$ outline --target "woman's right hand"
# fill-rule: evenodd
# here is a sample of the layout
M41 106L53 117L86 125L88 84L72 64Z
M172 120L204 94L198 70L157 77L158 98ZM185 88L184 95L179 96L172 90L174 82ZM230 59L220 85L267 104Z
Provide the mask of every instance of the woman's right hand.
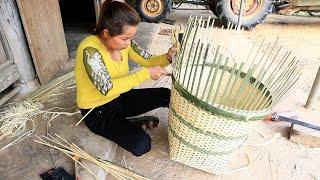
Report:
M169 75L165 69L159 66L152 66L154 67L149 67L148 69L150 76L152 80L157 80L163 75Z

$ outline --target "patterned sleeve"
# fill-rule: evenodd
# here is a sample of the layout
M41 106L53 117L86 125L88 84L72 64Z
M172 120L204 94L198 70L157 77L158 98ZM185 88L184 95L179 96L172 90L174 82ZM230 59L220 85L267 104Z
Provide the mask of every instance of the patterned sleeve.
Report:
M131 40L131 46L134 51L139 55L145 59L148 59L152 57L152 55L147 52L142 48L133 40Z
M97 49L90 47L88 47L83 50L83 59L85 68L89 77L92 82L101 93L101 94L106 95L113 87L113 85L110 77L108 72L101 55Z
M139 64L144 67L158 66L162 66L163 67L171 63L167 60L167 55L165 54L154 56L150 54L140 47L136 42L132 40L131 43L131 45L129 49L128 55L131 60Z

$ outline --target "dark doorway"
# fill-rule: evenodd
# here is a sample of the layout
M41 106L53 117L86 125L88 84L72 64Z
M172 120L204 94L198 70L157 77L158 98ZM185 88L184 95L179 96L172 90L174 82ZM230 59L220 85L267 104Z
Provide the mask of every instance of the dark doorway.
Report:
M60 9L63 23L68 51L70 58L74 58L76 54L76 50L81 40L85 38L90 32L94 28L96 19L95 15L94 2L93 0L59 0Z

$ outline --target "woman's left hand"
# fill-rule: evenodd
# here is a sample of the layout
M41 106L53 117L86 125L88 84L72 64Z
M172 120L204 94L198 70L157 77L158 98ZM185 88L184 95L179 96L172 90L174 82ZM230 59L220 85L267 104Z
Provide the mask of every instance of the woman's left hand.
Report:
M172 47L168 49L168 51L166 55L167 55L167 58L170 63L172 63L172 57L176 55L177 51L177 49L176 45L173 45Z

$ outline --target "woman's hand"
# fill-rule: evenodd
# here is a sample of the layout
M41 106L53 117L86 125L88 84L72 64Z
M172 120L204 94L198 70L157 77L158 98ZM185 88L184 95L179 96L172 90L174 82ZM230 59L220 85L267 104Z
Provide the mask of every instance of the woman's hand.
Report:
M168 49L168 51L166 55L167 55L167 58L170 63L172 63L172 57L176 55L177 51L178 50L176 45L173 45L172 47Z
M169 75L165 69L159 66L152 66L154 67L149 67L148 69L151 79L156 80L157 80L163 75Z

